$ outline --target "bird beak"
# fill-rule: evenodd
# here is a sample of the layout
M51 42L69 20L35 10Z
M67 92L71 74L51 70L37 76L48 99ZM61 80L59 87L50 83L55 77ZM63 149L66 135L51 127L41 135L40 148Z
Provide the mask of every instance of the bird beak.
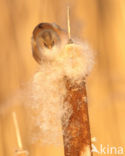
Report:
M46 46L50 49L52 49L52 46L50 45Z

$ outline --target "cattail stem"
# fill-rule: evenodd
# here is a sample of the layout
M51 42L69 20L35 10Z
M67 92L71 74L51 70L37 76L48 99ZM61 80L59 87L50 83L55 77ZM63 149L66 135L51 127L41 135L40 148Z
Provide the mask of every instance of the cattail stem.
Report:
M80 84L74 83L73 84L70 80L66 80L66 84L67 94L65 101L70 105L72 109L72 113L71 115L67 126L63 126L64 135L63 134L64 144L64 148L65 156L92 156L91 149L91 139L90 130L88 112L87 99L85 83L83 80ZM64 122L63 120L62 118L62 122ZM63 123L61 124L63 125Z
M23 150L23 147L21 139L20 132L18 124L17 117L15 112L12 113L13 117L13 120L15 128L17 140L18 146L18 150L16 150L16 156L27 156L28 154L29 153L25 150Z

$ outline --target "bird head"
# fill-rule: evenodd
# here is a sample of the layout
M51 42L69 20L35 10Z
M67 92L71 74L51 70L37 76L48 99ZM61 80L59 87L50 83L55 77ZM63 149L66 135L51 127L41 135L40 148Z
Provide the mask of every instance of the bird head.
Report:
M33 31L32 44L32 50L34 59L39 63L41 63L42 57L42 55L45 49L51 50L50 51L51 53L52 48L56 47L61 45L64 40L68 40L68 36L67 33L56 24L52 23L53 24L49 23L41 23L37 25Z

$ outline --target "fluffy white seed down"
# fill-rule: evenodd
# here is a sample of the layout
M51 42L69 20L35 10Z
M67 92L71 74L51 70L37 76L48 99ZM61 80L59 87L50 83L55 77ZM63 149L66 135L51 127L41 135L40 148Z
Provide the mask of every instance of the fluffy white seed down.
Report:
M85 44L76 44L72 43L74 44L69 44L63 45L60 47L55 47L51 50L43 49L41 55L42 53L42 61L38 71L34 76L32 81L31 94L30 111L31 123L32 127L31 125L32 140L39 141L43 143L52 144L57 144L61 143L62 130L61 129L61 119L64 115L65 113L65 126L68 122L68 120L72 112L72 108L69 107L68 103L64 103L64 100L66 96L67 92L65 87L65 83L64 78L65 76L74 81L78 83L79 82L90 72L93 64L93 56L91 51L87 45Z

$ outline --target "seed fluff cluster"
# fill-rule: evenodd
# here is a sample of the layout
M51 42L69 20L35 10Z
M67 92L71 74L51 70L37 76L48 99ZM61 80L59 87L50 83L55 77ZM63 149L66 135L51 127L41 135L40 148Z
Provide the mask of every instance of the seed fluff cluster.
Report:
M30 86L30 92L29 90L30 97L30 101L28 104L28 109L31 126L30 125L31 139L33 142L40 141L41 143L54 144L60 144L62 141L61 137L63 133L61 123L62 116L64 117L65 115L65 125L68 124L69 119L72 112L72 108L69 104L65 102L66 95L67 93L65 85L65 78L67 78L76 83L80 83L86 75L88 75L92 68L93 64L93 55L89 47L86 43L74 43L70 44L63 44L59 47L55 47L50 50L46 49L42 50L41 55L42 57L41 64L39 67L38 72L35 73Z

